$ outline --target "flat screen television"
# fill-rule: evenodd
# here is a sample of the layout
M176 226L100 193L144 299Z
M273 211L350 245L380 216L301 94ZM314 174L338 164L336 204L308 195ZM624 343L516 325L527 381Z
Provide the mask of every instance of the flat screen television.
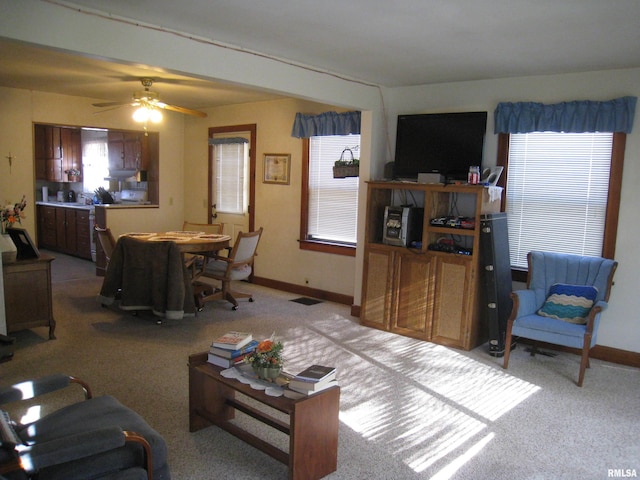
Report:
M447 182L460 180L466 182L469 166L479 166L482 172L483 151L487 120L487 112L457 112L450 113L398 115L395 159L394 166L394 177L404 179L417 179L418 173L441 173Z

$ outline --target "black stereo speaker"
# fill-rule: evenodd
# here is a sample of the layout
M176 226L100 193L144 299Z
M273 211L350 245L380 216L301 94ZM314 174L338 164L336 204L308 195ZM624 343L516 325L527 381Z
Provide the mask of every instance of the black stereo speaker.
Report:
M384 169L384 179L389 180L393 180L395 177L395 173L394 169L395 163L393 162L389 162L385 164Z
M500 357L504 355L506 328L506 324L512 309L512 301L510 296L512 285L508 236L507 217L506 213L486 214L481 217L480 244L481 255L480 260L482 276L482 305L482 312L489 330L489 355Z

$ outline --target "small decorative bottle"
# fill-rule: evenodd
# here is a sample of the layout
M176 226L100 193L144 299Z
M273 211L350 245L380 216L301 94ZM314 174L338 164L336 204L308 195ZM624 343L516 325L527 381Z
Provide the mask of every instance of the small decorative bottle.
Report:
M480 173L479 166L471 166L469 167L468 178L468 184L473 185L474 185L478 184L480 179L479 177Z

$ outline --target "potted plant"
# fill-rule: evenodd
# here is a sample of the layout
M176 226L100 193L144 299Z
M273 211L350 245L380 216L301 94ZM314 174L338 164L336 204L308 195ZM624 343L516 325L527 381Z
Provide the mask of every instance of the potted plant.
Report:
M80 181L81 173L80 169L72 168L71 169L65 170L65 172L68 176L68 180L71 182L76 182Z
M353 151L349 148L345 148L342 152L339 160L334 163L333 172L333 178L359 177L359 160L354 157ZM345 154L347 151L350 155L350 159L345 158Z
M26 206L26 198L24 194L20 202L6 205L0 211L0 251L2 254L2 263L12 263L16 261L17 257L17 248L15 244L8 234L7 229L13 226L17 223L21 223L21 218L24 218L24 210Z
M266 339L259 343L255 350L245 357L245 362L251 365L254 371L259 378L271 381L278 377L284 364L282 356L283 344L280 342L276 342L271 339Z

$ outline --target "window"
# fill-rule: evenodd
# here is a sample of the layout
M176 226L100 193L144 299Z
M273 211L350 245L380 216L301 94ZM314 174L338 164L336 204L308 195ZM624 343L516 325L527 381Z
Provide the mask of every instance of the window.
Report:
M508 222L510 254L512 269L527 270L527 253L532 250L543 250L613 258L614 251L624 146L626 135L622 133L570 133L534 132L523 134L500 134L499 163L507 167L505 199Z
M241 214L247 213L247 197L246 193L247 171L249 156L249 145L248 140L241 138L217 138L210 140L213 150L213 173L215 185L214 191L215 195L214 202L219 213Z
M88 192L93 192L100 187L109 190L109 181L104 179L109 177L108 140L107 131L97 130L82 129L81 133L82 149L83 177L83 191Z
M313 136L303 141L303 176L301 238L301 248L317 250L354 256L357 236L358 177L333 178L333 168L335 161L339 159L345 148L349 148L357 155L360 148L360 135Z

